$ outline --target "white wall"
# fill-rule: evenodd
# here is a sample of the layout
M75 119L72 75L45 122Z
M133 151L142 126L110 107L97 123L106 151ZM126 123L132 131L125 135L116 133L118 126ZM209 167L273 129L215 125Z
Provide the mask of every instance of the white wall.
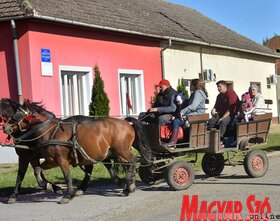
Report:
M238 52L213 48L209 48L191 45L186 45L182 46L178 45L172 45L172 48L166 49L164 52L164 56L165 78L169 80L174 88L176 89L179 78L188 78L186 79L198 78L199 74L201 71L201 64L203 69L212 69L217 77L216 81L222 80L233 81L234 89L239 96L239 97L248 90L251 82L261 82L261 89L264 98L273 100L273 105L270 106L274 117L278 115L277 109L276 86L272 85L270 89L267 86L266 78L275 73L274 59L268 58L267 57L254 55ZM213 106L218 92L215 82L206 83L206 88L208 91L210 104L207 106L209 112Z
M14 148L10 147L0 146L0 164L3 163L17 163L18 161L18 155L16 153Z

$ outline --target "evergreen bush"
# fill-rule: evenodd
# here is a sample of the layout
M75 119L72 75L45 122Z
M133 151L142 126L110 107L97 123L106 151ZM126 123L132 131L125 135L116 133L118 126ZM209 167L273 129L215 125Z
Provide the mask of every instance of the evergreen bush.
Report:
M184 84L183 78L179 79L178 78L178 82L177 91L179 93L183 93L185 95L186 99L189 99L189 94L187 89L186 91L186 86Z
M109 104L109 99L106 92L104 90L104 82L101 77L101 74L97 65L94 68L94 80L92 89L92 93L91 102L89 106L89 115L92 116L99 117L108 116L109 114L110 109Z

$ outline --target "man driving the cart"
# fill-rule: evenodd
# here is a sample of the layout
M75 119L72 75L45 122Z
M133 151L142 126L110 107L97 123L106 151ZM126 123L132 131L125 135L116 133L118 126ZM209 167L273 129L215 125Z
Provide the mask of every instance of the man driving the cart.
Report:
M229 125L233 122L236 115L238 111L240 103L239 99L236 93L233 89L227 88L227 83L223 80L221 80L216 83L219 93L217 96L215 104L211 112L212 117L209 121L209 128L213 128L214 127L219 126L220 134L220 146L224 148L224 145L222 141L226 131L228 125Z
M160 126L165 125L171 123L172 118L173 114L176 110L177 106L176 105L175 99L177 94L176 90L172 88L169 81L165 79L163 79L156 86L160 88L160 90L156 97L155 101L152 106L153 107L149 108L147 112L143 112L139 114L139 119L143 122L151 123L155 123L158 122Z

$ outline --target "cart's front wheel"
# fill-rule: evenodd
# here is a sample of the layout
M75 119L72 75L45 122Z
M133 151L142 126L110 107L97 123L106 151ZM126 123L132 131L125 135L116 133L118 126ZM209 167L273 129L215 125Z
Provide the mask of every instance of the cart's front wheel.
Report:
M189 188L192 184L194 180L195 174L192 165L187 163L183 161L178 161L174 163L168 168L166 180L168 184L172 189L177 190L183 190Z
M217 176L221 174L224 168L224 158L223 154L219 153L220 154L205 153L202 160L202 169L205 174L211 177Z
M253 178L260 177L264 176L268 170L269 164L268 158L264 151L260 150L252 150L247 153L244 159L244 167L245 171L248 175L248 176Z
M157 172L153 172L151 166L146 166L148 165L141 164L139 168L139 176L142 182L143 182L148 185L158 184L164 182L164 171Z

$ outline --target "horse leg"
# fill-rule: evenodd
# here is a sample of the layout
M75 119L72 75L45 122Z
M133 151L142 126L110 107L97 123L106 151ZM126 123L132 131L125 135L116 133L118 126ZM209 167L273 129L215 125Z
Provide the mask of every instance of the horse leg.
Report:
M48 169L52 168L53 167L49 167L45 166L45 162L42 163L42 165L40 165L39 158L32 161L30 162L34 170L34 175L36 178L38 185L45 190L53 192L59 194L63 195L62 189L58 186L48 181L44 176L42 171L43 171L42 167Z
M90 181L90 177L92 173L93 167L93 165L88 165L83 168L80 165L80 167L85 173L85 174L84 178L82 182L79 186L75 194L75 196L80 196L87 190L89 181Z
M64 176L68 189L68 193L60 200L59 204L64 204L69 203L71 199L75 196L75 192L73 186L72 178L70 174L70 166L69 162L65 161L64 162L60 162L59 164Z
M19 190L21 186L22 182L24 178L28 167L29 161L20 156L19 157L18 171L17 175L16 184L13 192L9 197L7 203L10 204L15 203L16 201L16 199L19 194Z
M135 180L136 170L136 164L137 158L134 154L130 153L130 155L128 159L130 159L129 162L129 167L126 178L127 186L123 191L121 195L122 196L128 196L129 194L134 192L136 188Z
M119 178L117 175L117 173L113 166L111 161L110 158L106 158L106 159L102 161L104 165L107 169L112 179L118 186L118 187L123 188L127 187L126 186L126 184L123 179Z

